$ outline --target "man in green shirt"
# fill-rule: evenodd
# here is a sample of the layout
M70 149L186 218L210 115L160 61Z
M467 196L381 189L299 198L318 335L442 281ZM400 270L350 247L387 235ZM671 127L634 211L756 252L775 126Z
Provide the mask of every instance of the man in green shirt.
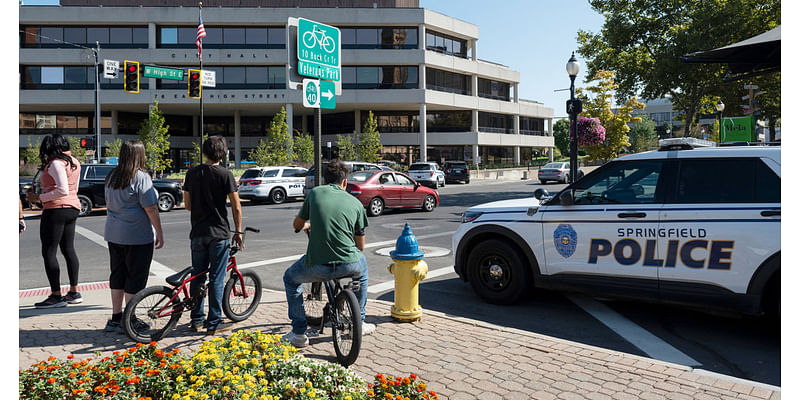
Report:
M362 252L365 244L365 228L369 225L364 207L358 200L346 191L346 179L350 172L346 164L338 160L332 160L323 174L328 184L315 187L308 194L293 224L296 233L303 229L309 236L309 240L306 254L286 270L283 277L288 305L288 313L293 330L282 337L297 348L306 347L309 341L306 334L307 324L303 303L302 290L302 283L323 281L343 277L351 277L360 283L359 290L355 293L360 305L362 322L364 319L367 296L368 270L365 257ZM375 325L363 322L361 334L366 335L375 331ZM310 230L312 221L315 227Z

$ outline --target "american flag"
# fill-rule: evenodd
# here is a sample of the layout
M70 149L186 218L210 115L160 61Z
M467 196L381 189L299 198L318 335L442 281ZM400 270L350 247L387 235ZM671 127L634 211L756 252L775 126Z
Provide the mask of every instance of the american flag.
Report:
M199 20L199 24L197 30L196 40L196 44L198 49L198 56L200 60L201 62L202 60L202 38L206 37L207 35L205 30L204 27L202 19L202 15L200 12Z

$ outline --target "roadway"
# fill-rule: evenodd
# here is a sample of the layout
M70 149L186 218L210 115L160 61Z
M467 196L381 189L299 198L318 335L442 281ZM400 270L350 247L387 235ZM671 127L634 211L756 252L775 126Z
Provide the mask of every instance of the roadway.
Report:
M470 185L450 184L440 189L441 205L430 213L414 210L387 211L383 216L370 218L366 252L370 277L370 298L393 300L393 278L386 268L392 261L387 255L407 222L428 255L425 259L430 271L428 278L420 284L420 303L423 308L619 351L674 362L744 379L780 386L780 324L767 323L757 318L714 314L682 308L635 302L606 300L577 295L538 290L516 305L500 306L486 304L477 297L469 284L458 279L452 268L451 237L460 224L460 213L469 206L491 201L532 196L533 191L541 186L535 181L473 181ZM248 233L245 251L236 256L239 266L258 271L266 288L282 290L282 272L306 251L307 240L304 234L294 234L291 223L302 202L290 200L280 205L243 203L245 225L260 228L260 234ZM155 252L149 285L161 284L165 275L189 265L189 215L184 209L180 208L161 214L165 240L165 247ZM80 279L82 283L107 281L108 276L108 253L102 238L106 212L101 210L79 220L75 244L81 262ZM28 229L20 239L19 290L48 287L42 265L38 235L38 217L32 215L28 220ZM544 186L553 192L565 185L550 184ZM62 283L67 283L66 271L62 264Z

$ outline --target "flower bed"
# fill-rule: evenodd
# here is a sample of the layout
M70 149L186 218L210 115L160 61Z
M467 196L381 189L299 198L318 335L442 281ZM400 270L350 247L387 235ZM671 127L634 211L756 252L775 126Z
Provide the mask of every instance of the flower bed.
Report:
M368 384L352 370L336 364L304 358L294 347L280 342L280 336L242 330L227 338L218 337L203 343L198 351L189 358L181 354L178 349L167 352L157 348L156 342L145 345L139 344L124 351L116 351L108 357L75 361L71 354L64 362L53 357L33 365L25 371L20 370L19 395L20 399L115 399L174 400L214 399L229 400L326 399L352 400L365 399L406 400L437 399L435 392L429 392L424 384L413 374L406 378L394 378L378 374L373 384Z

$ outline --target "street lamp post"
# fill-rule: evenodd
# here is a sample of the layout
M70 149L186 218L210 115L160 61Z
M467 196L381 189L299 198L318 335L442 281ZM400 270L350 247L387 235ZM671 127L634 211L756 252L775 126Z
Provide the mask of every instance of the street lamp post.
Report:
M575 183L578 169L577 152L578 148L577 137L577 120L578 110L574 108L569 112L570 122L570 130L573 134L570 139L570 181ZM566 65L566 69L571 81L570 92L570 101L574 104L575 99L574 94L575 88L574 83L575 79L579 72L580 65L575 57L573 52Z
M718 143L721 144L723 133L723 127L722 114L725 108L725 105L720 99L716 105L716 110L718 111L719 119Z

